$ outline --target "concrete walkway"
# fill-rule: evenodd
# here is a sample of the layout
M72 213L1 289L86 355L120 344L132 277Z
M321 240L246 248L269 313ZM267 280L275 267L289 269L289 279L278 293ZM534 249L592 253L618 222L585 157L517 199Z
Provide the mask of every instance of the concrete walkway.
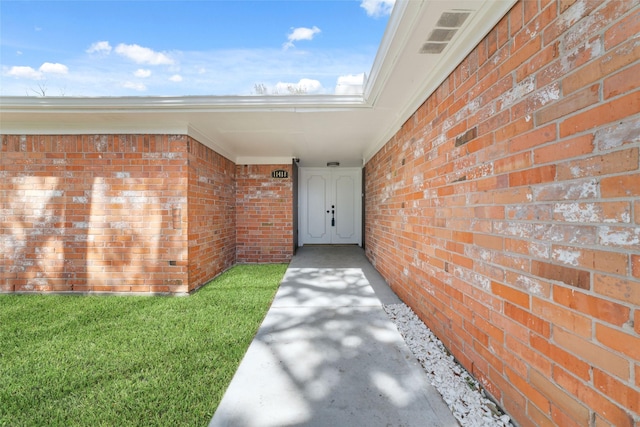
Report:
M401 302L365 257L363 249L353 246L306 246L300 248L287 270L273 303L239 367L211 422L210 427L232 426L238 427L328 426L335 427L368 426L429 426L446 427L459 425L436 390L429 384L424 373L393 324L383 311L382 305Z

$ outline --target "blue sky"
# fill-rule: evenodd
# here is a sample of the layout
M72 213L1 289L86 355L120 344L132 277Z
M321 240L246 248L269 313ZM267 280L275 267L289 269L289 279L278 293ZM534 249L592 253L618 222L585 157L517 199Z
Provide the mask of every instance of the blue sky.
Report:
M286 1L202 0L186 1L150 0L132 1L60 0L38 1L1 0L0 5L0 96L140 96L235 95L304 93L311 94L351 93L370 70L385 29L394 0L308 0Z

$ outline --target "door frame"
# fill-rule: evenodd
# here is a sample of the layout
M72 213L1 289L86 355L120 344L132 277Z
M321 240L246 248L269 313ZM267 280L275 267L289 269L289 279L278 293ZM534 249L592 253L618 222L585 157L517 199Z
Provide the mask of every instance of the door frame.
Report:
M363 248L364 237L362 230L364 227L364 197L362 177L363 172L363 168L359 167L299 167L298 196L298 223L300 231L298 242L300 247L305 244L302 235L305 230L307 223L304 217L306 213L306 206L302 205L303 201L308 199L304 193L307 189L302 180L306 173L316 171L336 173L343 172L353 172L359 182L356 182L356 189L360 199L354 201L354 207L356 210L356 220L360 222L353 226L358 234L358 242L354 243ZM327 243L327 245L335 244L336 245L345 243ZM307 243L308 245L314 243Z
M292 162L292 201L293 219L292 223L293 233L293 255L295 255L298 247L299 235L299 192L298 188L299 172L299 167L298 165L299 159L293 157Z

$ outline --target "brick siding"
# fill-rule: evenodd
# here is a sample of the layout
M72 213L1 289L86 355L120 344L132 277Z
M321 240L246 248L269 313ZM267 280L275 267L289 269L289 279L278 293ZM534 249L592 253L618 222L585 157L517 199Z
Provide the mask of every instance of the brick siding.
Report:
M190 290L196 288L235 264L236 236L235 187L236 183L234 163L194 140L190 139L188 210L188 261Z
M133 292L188 293L236 263L236 225L240 223L240 262L287 262L292 256L291 223L292 205L290 180L276 182L268 176L274 167L260 166L258 174L240 176L240 193L236 200L236 165L193 139L183 135L76 135L36 136L2 135L0 160L0 292ZM258 234L248 231L256 217L262 230ZM242 216L236 220L236 202L241 206ZM259 218L248 213L253 202ZM263 232L268 222L270 232ZM278 212L267 213L270 208Z
M640 71L640 8L635 1L520 0L366 166L366 254L396 292L411 306L457 358L521 426L637 426L640 421L640 93L638 86Z
M289 262L293 254L293 197L291 164L285 165L238 165L236 169L237 183L236 201L237 211L237 261L243 263L274 262ZM271 172L276 169L287 170L289 178L271 178Z
M187 211L186 187L187 142L184 136L113 135L16 136L3 135L0 162L0 194L2 202L0 217L0 291L144 292L187 292L186 239L187 227L181 227ZM182 212L182 217L174 218L174 212Z

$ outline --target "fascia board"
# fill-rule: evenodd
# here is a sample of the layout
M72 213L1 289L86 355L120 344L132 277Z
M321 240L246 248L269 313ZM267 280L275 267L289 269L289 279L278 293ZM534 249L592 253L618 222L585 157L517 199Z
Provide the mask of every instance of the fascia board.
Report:
M397 0L394 5L393 10L388 23L372 66L370 74L364 86L364 99L367 104L373 106L386 84L395 67L402 48L406 45L408 39L413 32L420 10L424 3L424 0Z
M294 156L284 157L260 157L244 156L240 156L235 158L234 163L237 165L286 165L291 164Z
M191 113L221 111L227 112L244 111L293 111L300 112L333 109L341 109L362 108L366 106L362 95L297 95L292 96L235 96L173 97L106 97L102 98L82 97L0 97L0 113L25 113L37 111L43 113L111 113L126 112L145 113L158 111L167 112L182 112Z

